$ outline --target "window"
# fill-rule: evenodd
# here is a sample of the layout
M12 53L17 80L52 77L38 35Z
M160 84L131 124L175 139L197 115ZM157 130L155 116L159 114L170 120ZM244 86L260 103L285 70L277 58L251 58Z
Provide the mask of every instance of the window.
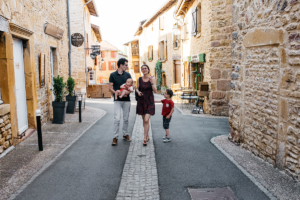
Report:
M101 51L101 57L104 58L105 58L105 52L103 51Z
M159 19L159 28L160 30L164 30L164 16L160 16Z
M159 47L158 52L158 54L159 60L163 62L167 60L167 42L166 40L162 40L161 42L160 40L158 47Z
M102 71L106 70L106 62L104 61L105 62L101 64L100 62L100 70L104 70Z
M153 46L151 45L152 46L148 46L148 61L152 61L153 59Z
M117 56L117 52L113 52L112 50L111 55L111 57L114 58L118 57Z
M95 72L94 71L90 71L89 74L89 85L95 85Z
M173 33L173 47L174 49L178 49L179 48L181 43L180 36L181 35L174 35Z
M197 6L197 7L194 8L192 12L192 30L191 34L194 36L199 35L200 37L201 29L201 4L200 2Z
M117 61L110 61L109 64L109 70L116 70L117 63L115 62Z

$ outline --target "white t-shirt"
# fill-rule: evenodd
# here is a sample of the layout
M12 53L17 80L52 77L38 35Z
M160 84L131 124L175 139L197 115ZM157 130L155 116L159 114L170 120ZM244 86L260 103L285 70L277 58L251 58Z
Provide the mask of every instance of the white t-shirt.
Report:
M129 91L131 91L129 90L133 91L133 86L127 87L126 88L126 84L127 83L123 84L120 86L121 89L125 89Z

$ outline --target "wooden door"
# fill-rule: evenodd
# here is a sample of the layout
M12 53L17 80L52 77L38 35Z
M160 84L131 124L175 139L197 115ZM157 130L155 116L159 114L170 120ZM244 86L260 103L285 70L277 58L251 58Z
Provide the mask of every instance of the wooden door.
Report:
M181 62L179 61L175 61L175 71L174 69L175 73L175 84L181 84Z
M22 40L14 38L13 41L14 66L15 76L16 104L17 112L18 124L18 128L19 134L21 134L28 129L28 125L27 106L26 92L25 81L25 72L24 65L23 48L23 44Z

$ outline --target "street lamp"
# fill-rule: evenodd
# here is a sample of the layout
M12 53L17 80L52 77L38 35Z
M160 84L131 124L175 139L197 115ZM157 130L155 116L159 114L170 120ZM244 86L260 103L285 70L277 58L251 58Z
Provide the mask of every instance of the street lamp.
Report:
M173 34L176 36L179 35L178 22L176 22L176 23L172 30L173 30Z
M83 17L84 31L84 45L85 59L85 68L86 74L87 72L87 68L86 55L86 40L85 25L85 9L84 11L85 6L91 2L93 1L91 0L89 1L83 5ZM86 87L88 87L87 78L87 74L86 75Z

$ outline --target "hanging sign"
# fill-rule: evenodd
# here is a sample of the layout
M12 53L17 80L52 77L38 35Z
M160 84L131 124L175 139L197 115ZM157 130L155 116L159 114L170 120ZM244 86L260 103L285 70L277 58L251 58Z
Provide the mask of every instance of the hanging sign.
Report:
M76 47L80 47L84 42L84 38L82 34L78 33L75 33L71 35L71 41L72 45Z
M1 16L0 17L0 32L9 32L8 27L8 20Z
M91 45L92 49L92 53L98 55L100 55L100 45Z
M61 29L51 24L47 23L45 25L45 33L59 39L62 39L64 31Z
M94 53L91 53L90 56L92 60L93 58L93 60L98 56Z
M199 62L199 58L198 54L196 55L192 55L191 57L191 61L194 62Z

